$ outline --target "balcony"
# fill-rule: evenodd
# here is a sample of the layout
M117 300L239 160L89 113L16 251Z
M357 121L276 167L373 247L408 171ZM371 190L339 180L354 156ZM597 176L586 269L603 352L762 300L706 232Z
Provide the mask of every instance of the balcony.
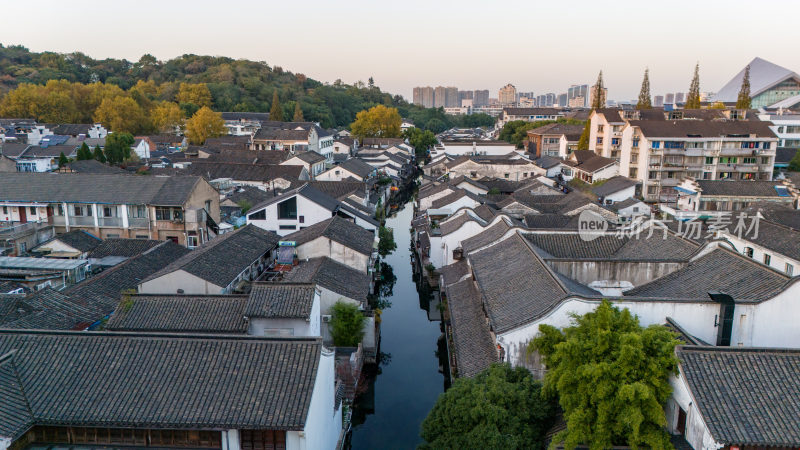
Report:
M103 227L114 227L118 228L123 226L122 218L118 217L102 217L98 219L98 226Z
M94 218L91 216L69 216L68 221L70 226L79 226L94 227Z
M131 217L128 219L129 227L132 228L149 228L149 223L150 223L148 218L137 218Z

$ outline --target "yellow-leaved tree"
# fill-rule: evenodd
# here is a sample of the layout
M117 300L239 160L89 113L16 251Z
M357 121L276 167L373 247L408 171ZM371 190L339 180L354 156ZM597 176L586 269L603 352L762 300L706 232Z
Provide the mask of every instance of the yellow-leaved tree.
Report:
M159 103L151 112L151 119L155 128L161 132L169 132L174 131L174 127L183 125L184 119L183 112L177 104L173 102L165 102L167 101Z
M135 135L149 130L149 121L145 113L136 101L130 97L117 96L104 98L95 112L94 116L94 120L114 132L127 132Z
M226 129L221 114L213 111L208 107L201 107L186 123L186 135L192 145L201 145L205 142L207 138L220 136L226 133Z
M210 91L205 83L180 83L179 91L177 95L177 101L180 103L188 103L193 104L199 107L210 107L212 104L212 97Z
M369 137L376 137L393 138L401 136L401 118L397 109L384 106L385 105L378 105L369 109L357 113L356 119L351 125L351 130L352 134L360 138Z

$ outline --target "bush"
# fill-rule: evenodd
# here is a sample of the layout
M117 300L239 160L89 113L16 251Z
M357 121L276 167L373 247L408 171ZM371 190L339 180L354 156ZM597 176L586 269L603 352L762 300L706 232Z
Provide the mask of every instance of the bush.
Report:
M337 301L332 308L330 327L335 346L350 347L355 347L362 341L364 334L363 328L366 318L356 305L341 301Z
M397 248L393 235L393 229L381 226L379 230L379 253L382 258L386 256Z

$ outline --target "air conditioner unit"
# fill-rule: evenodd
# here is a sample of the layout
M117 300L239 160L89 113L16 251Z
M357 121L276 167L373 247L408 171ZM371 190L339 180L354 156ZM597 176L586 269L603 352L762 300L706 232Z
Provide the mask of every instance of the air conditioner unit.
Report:
M332 315L322 315L322 322L325 323L329 323L331 320Z

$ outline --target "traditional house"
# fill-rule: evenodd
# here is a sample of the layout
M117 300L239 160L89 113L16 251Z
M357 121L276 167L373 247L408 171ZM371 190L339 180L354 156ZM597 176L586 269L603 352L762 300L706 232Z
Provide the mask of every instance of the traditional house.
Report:
M675 189L677 196L676 208L672 210L671 205L662 205L662 209L676 217L685 218L726 214L731 215L738 211L742 211L752 204L757 203L771 203L783 205L792 208L796 207L800 193L789 180L779 181L766 181L696 180L692 178L686 178Z
M35 247L31 248L31 253L48 258L77 259L87 259L89 253L103 242L101 239L83 230L78 229L57 236Z
M377 256L377 245L378 239L375 233L339 216L335 216L317 223L285 236L282 240L294 243L296 258L301 259L328 257L348 266L363 272L369 272L373 269Z
M577 150L571 154L569 159L564 162L567 167L562 168L562 177L567 180L576 178L590 184L613 177L619 174L619 163L615 160L598 155L591 151L585 150Z
M284 165L295 165L304 167L311 178L312 179L324 171L326 159L318 153L309 151L307 152L300 152L279 164Z
M323 181L340 181L352 178L358 181L365 181L373 177L376 173L376 168L362 160L357 158L351 158L317 175L316 179Z

